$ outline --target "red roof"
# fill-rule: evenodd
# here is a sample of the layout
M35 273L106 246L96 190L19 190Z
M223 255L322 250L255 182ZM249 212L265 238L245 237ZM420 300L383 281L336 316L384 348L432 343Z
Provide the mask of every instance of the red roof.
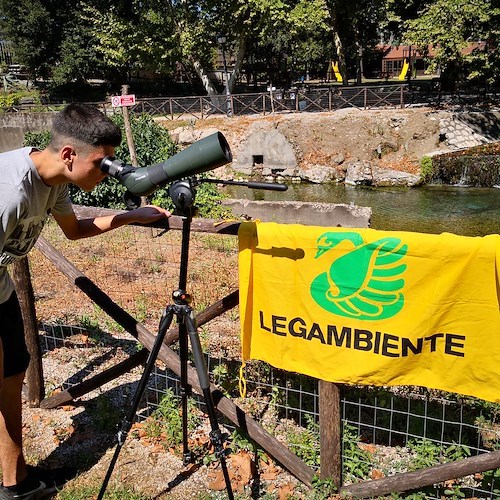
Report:
M409 48L410 46L406 45L393 46L380 44L376 47L384 54L382 59L389 60L400 60L408 57L409 53ZM479 49L483 51L486 45L485 42L473 42L461 51L463 55L468 55L474 50ZM411 45L411 52L412 57L422 58L424 56ZM428 54L431 58L435 55L435 51L432 45L429 44L428 49Z

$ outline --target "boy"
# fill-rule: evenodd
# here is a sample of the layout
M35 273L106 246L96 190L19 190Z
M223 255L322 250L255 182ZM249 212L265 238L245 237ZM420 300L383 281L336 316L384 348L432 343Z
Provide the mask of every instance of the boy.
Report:
M16 498L25 500L38 498L54 490L51 478L40 477L41 469L27 467L23 456L22 443L21 393L25 370L30 362L24 339L24 332L20 310L16 295L6 267L11 261L26 255L36 242L48 215L52 215L67 237L72 240L97 235L126 224L135 223L146 224L171 215L168 211L154 206L146 206L119 215L98 217L93 219L77 219L73 211L68 192L68 184L72 183L86 191L90 191L107 176L100 171L101 160L106 156L114 156L114 151L121 141L121 130L96 108L79 104L71 104L54 117L51 140L47 148L41 151L28 147L0 154L0 461L3 477L3 484L0 489L0 500Z

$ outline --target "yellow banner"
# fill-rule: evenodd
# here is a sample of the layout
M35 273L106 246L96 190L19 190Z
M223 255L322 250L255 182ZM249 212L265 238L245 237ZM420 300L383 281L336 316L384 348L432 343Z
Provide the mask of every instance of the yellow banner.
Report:
M473 396L500 403L500 234L474 238L447 234L436 235L366 229L332 228L266 223L244 222L239 231L240 310L243 359L259 359L279 368L304 374L332 382L383 386L396 385L416 385Z

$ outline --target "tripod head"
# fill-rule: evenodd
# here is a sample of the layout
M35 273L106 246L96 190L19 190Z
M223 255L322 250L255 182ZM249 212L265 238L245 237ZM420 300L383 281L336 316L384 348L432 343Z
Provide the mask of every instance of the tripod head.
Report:
M191 214L195 199L196 193L195 187L190 178L187 179L179 180L173 183L169 188L169 194L179 214L179 215L190 216Z

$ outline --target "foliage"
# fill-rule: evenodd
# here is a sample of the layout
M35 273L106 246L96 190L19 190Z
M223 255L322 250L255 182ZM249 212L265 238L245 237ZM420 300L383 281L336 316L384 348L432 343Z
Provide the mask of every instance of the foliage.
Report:
M128 8L121 9L114 5L110 8L97 4L93 5L85 4L80 14L82 20L90 26L90 33L96 41L95 50L108 68L116 70L118 74L124 76L140 69L152 70L169 76L175 66L178 46L171 14L172 6L158 1L151 1L146 4L139 1L131 1Z
M434 466L440 463L441 451L440 447L432 441L425 439L420 439L408 443L408 447L415 455L412 461L410 469L415 470Z
M70 2L61 3L55 2L44 2L40 0L0 0L0 10L2 14L0 26L7 39L11 40L15 47L15 53L20 63L26 65L33 76L47 76L50 69L57 59L58 49L61 42L62 26L62 11L66 12L66 8L71 9Z
M160 402L158 407L144 423L144 429L148 437L153 438L161 438L165 447L177 446L182 443L182 432L183 434L181 408L179 405L179 401L172 390L168 389ZM192 399L188 399L188 422L189 430L194 430L200 423L201 419L194 403Z
M500 67L499 43L499 9L494 0L362 0L352 3L335 0L231 0L222 3L215 0L198 0L194 2L123 0L95 0L59 2L36 0L0 0L1 26L8 39L13 41L19 62L27 66L33 75L52 77L57 84L103 77L114 82L130 82L132 77L145 70L169 78L181 71L186 80L195 75L210 95L222 90L213 73L219 33L225 36L230 73L229 85L232 92L238 76L246 63L248 73L259 74L259 80L289 85L299 76L324 77L330 61L339 60L343 77L361 76L360 56L364 56L365 62L374 52L381 35L397 44L411 44L425 51L431 43L437 55L430 63L432 71L439 67L448 82L468 80L483 84L498 82ZM462 50L469 42L485 41L486 49L463 54ZM68 9L72 14L71 23L65 22Z
M483 473L482 487L486 490L492 492L494 498L500 497L500 487L498 487L500 483L500 468L498 468L493 470L487 471ZM493 484L498 486L495 488L493 488Z
M356 428L350 424L345 424L343 430L342 442L343 446L344 466L344 473L347 479L363 479L367 477L370 470L371 458L368 452L360 448L358 444L359 438Z
M290 449L292 451L307 464L313 467L318 467L320 463L319 442L319 425L314 420L312 416L306 414L305 417L307 423L305 428L290 428L287 433L287 442Z
M178 152L178 146L172 141L168 132L165 128L155 122L153 118L148 114L130 115L130 121L135 147L138 165L143 166L165 161L168 158ZM124 139L120 145L115 150L115 156L126 163L131 164L131 158L127 143ZM122 129L122 136L125 138L123 114L114 114L111 119Z
M440 71L442 80L451 90L458 84L466 80L476 80L480 83L492 84L499 81L500 71L498 64L500 57L498 46L498 42L500 35L500 9L494 6L493 0L436 0L426 5L416 18L407 21L404 43L415 45L425 54L429 55L428 47L431 46L434 53L432 58L428 57L429 71L435 73ZM466 54L463 52L471 42L477 42L481 40L486 41L484 46Z
M337 492L337 489L332 479L322 480L316 475L313 478L312 482L314 490L314 500L328 500L334 497Z
M41 150L45 149L49 143L51 139L51 135L50 131L44 131L40 132L25 132L23 146L29 146L37 148Z
M19 96L13 93L9 93L11 94L1 94L0 97L0 107L11 107L19 104L20 100Z
M428 156L424 156L421 158L420 165L420 176L421 180L425 183L430 181L432 179L433 175L433 165L432 158Z

